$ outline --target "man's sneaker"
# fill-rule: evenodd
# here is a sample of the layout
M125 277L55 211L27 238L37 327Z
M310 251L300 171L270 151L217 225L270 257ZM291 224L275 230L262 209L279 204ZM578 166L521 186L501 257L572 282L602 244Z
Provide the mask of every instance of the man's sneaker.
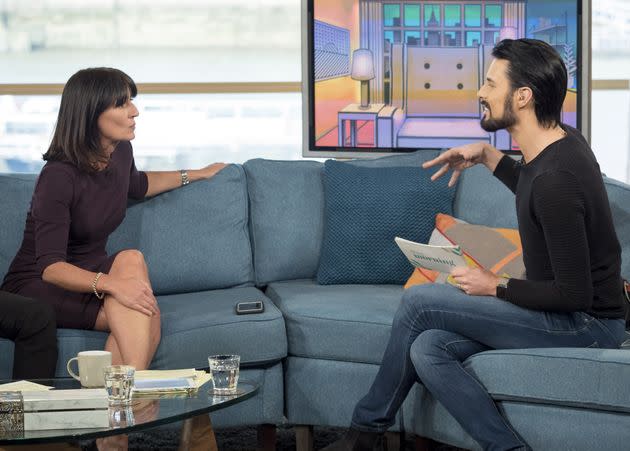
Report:
M386 441L383 433L369 432L365 432L350 428L346 433L342 439L338 440L324 448L320 451L387 451Z

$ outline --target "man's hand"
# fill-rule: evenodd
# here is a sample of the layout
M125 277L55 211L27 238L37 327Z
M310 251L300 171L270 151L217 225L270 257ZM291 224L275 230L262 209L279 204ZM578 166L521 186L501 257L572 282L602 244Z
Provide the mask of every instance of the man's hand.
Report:
M466 294L476 296L484 296L482 295L496 296L496 287L500 280L500 277L487 270L479 268L458 267L453 269L450 273L460 289L462 289Z
M425 169L441 164L441 168L431 176L431 180L435 180L441 177L451 169L453 170L453 174L448 182L448 186L454 186L463 170L471 167L479 163L484 164L488 167L488 161L486 153L490 153L493 157L494 167L488 169L494 170L495 165L494 161L501 153L489 144L485 142L479 142L468 144L450 149L433 159L425 162L421 165Z

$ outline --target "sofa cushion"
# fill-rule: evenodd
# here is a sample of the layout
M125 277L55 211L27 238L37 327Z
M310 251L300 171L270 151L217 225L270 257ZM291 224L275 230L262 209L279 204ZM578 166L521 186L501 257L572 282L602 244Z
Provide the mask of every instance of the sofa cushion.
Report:
M228 287L253 283L254 278L248 227L248 209L246 183L243 168L237 165L230 165L208 180L199 181L178 189L164 193L129 207L124 221L110 237L107 248L108 253L127 248L136 248L143 252L149 268L151 281L156 294L191 292Z
M321 163L312 161L276 161L260 159L247 161L243 166L246 172L250 206L250 228L257 285L262 285L275 280L304 278L313 276L317 269L323 226L323 195Z
M324 212L324 234L317 278L319 284L346 284L351 283L370 284L403 284L414 269L395 243L393 239L397 236L413 241L427 243L434 226L434 219L437 213L451 213L454 190L447 188L447 178L431 181L429 172L417 167L396 167L368 168L330 160L325 163L324 176L325 205Z
M591 348L550 348L540 349L496 350L473 355L463 365L472 372L487 389L494 399L559 405L591 409L615 411L630 413L630 385L623 382L630 380L630 353L626 350L615 350Z
M246 173L250 204L250 225L257 285L263 285L273 281L307 278L315 278L317 271L323 234L323 219L324 195L322 177L322 163L311 161L285 161L254 159L243 164ZM374 167L419 166L424 162L438 155L439 151L420 151L411 153L364 160L353 160L348 163L363 167Z
M481 224L492 227L518 228L516 215L515 200L514 194L482 165L478 165L464 171L458 181L454 205L454 216L473 224Z
M34 174L0 174L0 208L1 213L0 216L0 284L4 277L22 241L27 213L30 207L31 200L37 176Z
M402 286L388 285L319 285L313 280L296 280L270 283L265 293L279 308L285 319L289 351L291 356L380 364L389 337L394 316L402 297L403 291Z
M240 354L242 366L252 366L277 361L287 356L287 344L284 321L281 313L265 295L253 286L218 290L160 296L158 298L162 319L162 340L151 365L152 368L169 368L208 367L207 356L215 354ZM259 314L239 315L235 313L236 302L262 300L265 305L265 311Z

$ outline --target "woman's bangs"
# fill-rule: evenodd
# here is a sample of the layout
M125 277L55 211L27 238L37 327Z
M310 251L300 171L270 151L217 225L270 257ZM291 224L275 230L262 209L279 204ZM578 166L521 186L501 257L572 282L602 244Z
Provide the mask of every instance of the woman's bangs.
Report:
M113 100L115 100L111 103L117 107L124 105L128 101L136 97L137 93L137 88L135 82L129 77L125 74L121 73L120 77L116 77L114 81L114 85L112 91L113 95L112 96Z

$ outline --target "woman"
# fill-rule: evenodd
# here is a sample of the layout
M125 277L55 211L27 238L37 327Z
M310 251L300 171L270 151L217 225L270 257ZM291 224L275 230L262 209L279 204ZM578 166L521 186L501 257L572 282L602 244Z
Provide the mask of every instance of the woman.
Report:
M104 348L111 352L113 364L127 364L142 370L148 367L160 341L160 311L152 291L144 256L137 250L123 250L109 257L104 248L108 237L124 219L128 198L138 199L153 196L186 184L190 181L211 177L226 166L220 162L199 170L160 172L141 172L136 169L130 142L134 137L135 119L139 113L132 101L138 91L131 78L119 70L108 68L92 68L79 71L70 78L64 88L56 127L50 147L44 155L45 164L37 181L29 210L22 244L3 282L2 289L48 302L54 307L58 327L89 329L111 332Z

